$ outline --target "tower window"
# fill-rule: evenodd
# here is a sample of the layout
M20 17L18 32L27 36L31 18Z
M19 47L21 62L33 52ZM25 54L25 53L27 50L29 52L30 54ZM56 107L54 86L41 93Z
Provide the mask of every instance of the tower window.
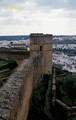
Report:
M42 51L42 46L40 46L40 51Z

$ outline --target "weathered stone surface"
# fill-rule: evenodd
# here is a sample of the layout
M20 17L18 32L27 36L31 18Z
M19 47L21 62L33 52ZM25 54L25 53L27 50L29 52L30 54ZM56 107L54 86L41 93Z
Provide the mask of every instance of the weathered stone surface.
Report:
M43 74L47 74L51 73L51 69L49 70L49 65L52 68L52 62L49 61L52 61L52 54L51 47L50 43L51 45L52 35L37 34L29 36L31 37L31 43L30 41L31 49L31 57L29 59L25 59L21 65L19 65L20 67L11 75L7 81L0 89L0 120L26 120L27 118L28 113L29 109L30 101L33 89L36 87L41 78L42 78ZM47 46L45 45L46 43L47 45ZM24 58L25 57L21 58L24 59ZM18 60L17 56L16 57ZM20 56L19 57L20 59Z
M18 50L20 49L16 50L18 49L6 48L0 48L0 58L2 59L6 59L6 58L10 59L14 59L18 64L22 63L23 60L29 58L30 53L25 50Z
M32 57L39 53L42 55L42 61L43 59L42 64L42 68L41 66L43 74L51 74L52 72L52 40L53 36L50 34L42 34L36 33L38 34L31 34L30 37L30 49L31 49L30 53ZM49 68L50 65L50 70Z
M22 87L25 82L26 84L26 78L28 75L30 71L31 69L32 71L32 62L31 58L27 60L24 60L22 64L15 72L15 73L12 74L4 85L0 90L0 118L3 120L9 120L11 111L13 111L15 109L16 105L16 102L18 98L19 100L19 96L21 89L21 85Z
M0 107L0 120L9 120L10 112L8 109L1 109Z

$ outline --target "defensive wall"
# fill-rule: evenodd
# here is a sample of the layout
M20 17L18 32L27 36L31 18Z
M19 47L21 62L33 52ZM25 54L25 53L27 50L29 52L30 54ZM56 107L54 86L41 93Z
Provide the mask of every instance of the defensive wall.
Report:
M52 51L51 47L52 47L51 43L52 39L52 35L36 34L31 34L30 37L30 48L31 50L29 59L24 59L22 63L9 78L5 84L0 88L0 120L27 120L28 113L31 99L32 94L35 87L37 87L38 84L43 77L44 75L48 75L52 74Z
M30 54L30 52L25 50L19 49L21 50L14 48L16 49L12 48L0 48L0 58L3 59L10 59L15 60L18 64L22 63L23 60L28 58Z

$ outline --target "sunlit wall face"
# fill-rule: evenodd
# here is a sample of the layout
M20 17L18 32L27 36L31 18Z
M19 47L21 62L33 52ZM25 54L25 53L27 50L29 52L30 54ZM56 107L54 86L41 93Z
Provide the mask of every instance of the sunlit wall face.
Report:
M76 0L9 0L0 0L0 35L9 34L28 34L32 32L41 32L45 33L60 34L76 34Z

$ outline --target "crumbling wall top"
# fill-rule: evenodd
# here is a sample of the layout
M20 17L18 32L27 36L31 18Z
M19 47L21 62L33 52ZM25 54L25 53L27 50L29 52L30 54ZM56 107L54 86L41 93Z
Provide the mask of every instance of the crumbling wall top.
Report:
M53 35L52 34L48 34L38 33L34 33L30 34L30 44L47 44L52 42L52 39Z
M52 34L48 34L38 33L31 33L30 36L33 37L41 37L46 36L44 37L51 36L52 36Z

